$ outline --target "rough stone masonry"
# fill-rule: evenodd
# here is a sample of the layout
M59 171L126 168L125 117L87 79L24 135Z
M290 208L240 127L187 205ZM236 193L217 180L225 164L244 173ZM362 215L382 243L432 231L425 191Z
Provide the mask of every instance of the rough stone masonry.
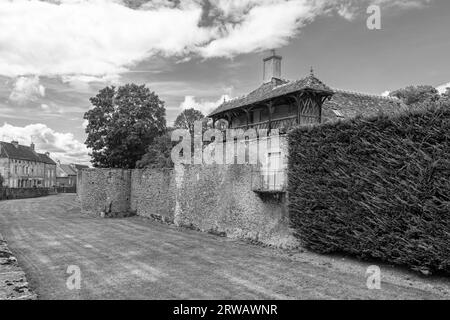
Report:
M298 245L289 226L289 219L285 195L280 199L264 198L252 190L252 165L212 165L206 166L180 165L171 170L152 169L144 170L100 169L86 169L79 173L78 194L83 211L96 214L107 211L112 212L132 212L138 215L153 218L178 225L233 238L249 239L273 246L285 248L294 247Z
M36 295L30 290L25 274L18 264L17 260L9 249L6 242L0 234L0 300L32 300L36 299Z

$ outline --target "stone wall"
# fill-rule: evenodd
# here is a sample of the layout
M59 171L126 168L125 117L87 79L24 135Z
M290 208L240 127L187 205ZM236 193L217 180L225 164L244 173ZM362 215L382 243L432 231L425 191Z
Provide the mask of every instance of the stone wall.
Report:
M98 169L87 169L80 172L78 178L78 193L84 211L99 213L109 209L113 212L130 211L142 216L155 218L162 221L234 238L245 238L280 247L292 247L298 245L289 226L289 214L287 208L287 197L286 193L266 194L254 191L255 179L260 178L254 174L257 166L247 165L177 165L175 169L169 170L154 169L140 170ZM282 153L280 169L287 168L286 140L282 138L281 143Z
M33 198L51 195L52 193L54 191L48 188L0 188L0 200L18 199Z
M177 183L177 200L174 220L176 224L184 226L192 226L204 231L222 234L232 238L243 238L255 240L267 244L279 247L291 247L297 245L289 226L289 217L286 203L287 199L285 194L276 196L268 195L254 192L252 187L253 171L252 166L240 165L230 165L228 166L185 166L178 168L175 172Z
M83 170L80 175L78 192L84 212L97 213L108 211L108 206L112 212L132 211L142 216L149 217L182 226L235 238L246 238L279 247L292 247L297 245L289 226L289 219L286 202L286 194L279 197L264 196L252 190L252 166L240 165L214 165L208 166L184 165L172 170L125 170L93 169Z
M176 201L176 191L175 176L172 170L132 170L131 199L131 209L137 213L138 215L160 219L166 222L174 222L174 218Z
M9 249L7 243L0 233L0 300L33 300L37 299L36 294L31 291L25 274L23 270L19 265L13 254Z
M131 183L131 174L130 170L120 169L85 169L79 172L78 179L78 195L81 201L82 211L96 214L101 212L110 213L125 213L130 211Z

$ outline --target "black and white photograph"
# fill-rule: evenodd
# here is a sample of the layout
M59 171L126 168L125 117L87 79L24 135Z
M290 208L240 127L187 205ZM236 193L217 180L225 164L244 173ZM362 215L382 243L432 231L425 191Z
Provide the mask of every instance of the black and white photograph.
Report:
M86 300L144 300L165 319L252 318L266 319L285 318L290 308L298 312L307 301L350 300L450 300L450 0L0 0L0 300Z

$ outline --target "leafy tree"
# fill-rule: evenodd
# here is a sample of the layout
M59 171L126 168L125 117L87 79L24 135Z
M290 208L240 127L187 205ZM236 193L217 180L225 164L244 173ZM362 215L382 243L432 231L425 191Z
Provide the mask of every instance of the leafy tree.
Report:
M220 130L226 130L228 127L228 121L224 119L219 119L215 124L215 128L219 129Z
M405 104L410 106L415 105L422 103L437 102L440 98L438 90L432 86L426 85L421 85L419 86L410 86L390 93L390 96L396 97L404 101Z
M172 168L174 164L171 159L171 151L173 147L175 142L171 142L171 130L166 133L156 138L153 142L147 149L147 151L144 155L141 160L136 163L136 168Z
M440 103L446 105L450 107L450 88L448 88L447 87L446 92L444 92L441 96L441 97L439 101Z
M142 158L146 149L155 139L165 132L166 126L164 102L160 100L157 95L144 85L128 84L116 88L112 86L103 88L95 97L89 98L94 108L85 113L84 118L89 121L86 130L87 135L86 146L92 149L92 162L95 167L128 168L135 168L136 162Z
M207 119L205 117L200 111L193 108L189 109L186 109L181 113L178 115L174 123L175 128L180 129L185 129L189 130L189 131L192 135L194 131L194 125L195 121L202 121L204 122L203 126L206 126Z

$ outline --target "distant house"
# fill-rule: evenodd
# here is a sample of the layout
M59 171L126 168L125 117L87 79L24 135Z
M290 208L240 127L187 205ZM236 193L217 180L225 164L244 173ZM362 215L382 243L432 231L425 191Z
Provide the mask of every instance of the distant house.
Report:
M35 187L39 188L43 187L48 188L52 187L56 185L56 164L50 157L50 153L37 153L33 143L29 146L20 145L17 140L10 143L0 141L0 173L3 178L3 186L13 188L31 188Z
M88 169L90 167L86 165L74 164L70 164L71 167L76 170L77 174L78 172L79 171L84 169Z
M77 175L80 170L89 168L88 166L77 164L58 164L57 167L57 178L56 176L57 186L60 187L72 188L75 187L76 189L77 181Z
M400 99L333 89L325 84L315 76L312 70L309 76L295 81L284 80L281 75L281 65L282 57L275 54L274 49L271 55L263 60L263 84L257 89L242 97L224 102L208 116L215 122L226 119L229 128L244 129L252 128L259 129L279 129L283 132L295 126L316 124L350 118L360 115L370 116L380 112L387 113L394 113L406 107Z
M75 169L73 169L70 165L64 164L58 164L57 167L56 185L59 187L64 187L71 188L76 186L77 173Z

